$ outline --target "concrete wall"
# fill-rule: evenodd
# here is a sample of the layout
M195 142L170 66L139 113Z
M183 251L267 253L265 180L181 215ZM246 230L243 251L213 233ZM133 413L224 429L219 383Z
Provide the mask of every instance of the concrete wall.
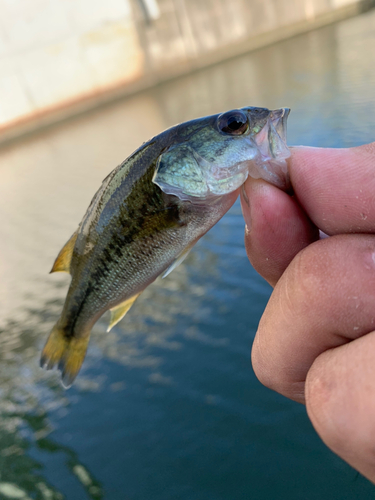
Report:
M104 102L197 68L356 13L375 2L368 0L122 0L0 0L0 143L24 133L94 107Z
M304 21L313 22L318 17L345 6L358 3L356 0L204 0L159 0L160 17L147 24L137 10L137 6L140 2L133 1L137 15L136 20L141 32L145 50L152 70L158 69L190 60L198 59L203 56L241 44L265 34L298 24Z

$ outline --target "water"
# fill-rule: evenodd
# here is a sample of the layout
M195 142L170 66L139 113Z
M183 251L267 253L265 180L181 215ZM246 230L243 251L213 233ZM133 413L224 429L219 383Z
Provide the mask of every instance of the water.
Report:
M250 349L256 326L272 289L249 266L243 246L243 224L239 204L198 244L186 261L165 280L156 282L143 294L126 318L106 335L107 316L95 326L84 366L73 388L64 392L55 373L44 373L38 366L39 352L62 307L69 276L48 274L56 253L74 231L95 191L108 172L145 140L176 122L245 105L293 108L289 123L289 143L344 147L357 145L374 140L375 92L375 11L364 15L272 46L171 82L9 146L0 152L0 345L0 498L147 500L340 499L369 499L375 496L374 487L331 452L319 441L306 415L305 408L262 387L253 374L250 363Z

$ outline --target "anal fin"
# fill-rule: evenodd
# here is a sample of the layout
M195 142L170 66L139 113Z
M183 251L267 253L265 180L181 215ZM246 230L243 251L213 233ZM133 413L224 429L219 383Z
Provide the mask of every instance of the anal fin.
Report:
M140 294L140 293L137 294L128 299L111 309L111 316L109 325L107 329L107 333L108 332L124 317Z
M50 272L65 272L70 273L70 266L74 247L77 239L78 233L78 229L71 237L61 250L58 255Z

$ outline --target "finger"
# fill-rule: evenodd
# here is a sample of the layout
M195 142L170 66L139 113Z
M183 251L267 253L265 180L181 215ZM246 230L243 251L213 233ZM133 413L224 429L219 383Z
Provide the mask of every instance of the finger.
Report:
M252 359L255 373L263 384L296 401L304 402L304 390L306 375L315 359L323 352L348 342L373 330L375 326L375 237L367 235L339 235L316 242L300 252L291 263L277 284L261 319L252 350Z
M306 403L309 416L315 428L325 443L336 453L369 479L375 483L375 421L373 417L375 413L375 365L374 361L375 347L375 331L348 344L321 354L314 362L308 374L306 384Z
M264 181L249 178L244 185L244 191L241 195L242 209L246 224L245 237L245 245L248 257L253 266L273 287L295 255L302 249L319 238L318 230L310 221L294 199L279 189Z
M299 202L314 223L326 233L331 235L335 234L353 232L375 232L375 143L363 146L349 149L308 148L304 147L291 148L292 153L288 163L291 182Z

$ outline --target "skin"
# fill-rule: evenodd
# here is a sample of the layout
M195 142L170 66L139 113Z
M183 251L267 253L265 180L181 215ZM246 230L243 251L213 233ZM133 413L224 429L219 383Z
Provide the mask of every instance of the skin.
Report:
M358 148L338 149L293 148L288 167L294 195L291 196L261 180L248 179L245 186L248 204L243 195L241 201L246 224L245 243L248 256L255 269L273 286L274 290L260 322L252 350L252 361L255 373L263 384L287 397L306 405L307 412L317 432L330 448L370 480L375 483L375 205L375 142ZM318 227L331 238L319 239Z

